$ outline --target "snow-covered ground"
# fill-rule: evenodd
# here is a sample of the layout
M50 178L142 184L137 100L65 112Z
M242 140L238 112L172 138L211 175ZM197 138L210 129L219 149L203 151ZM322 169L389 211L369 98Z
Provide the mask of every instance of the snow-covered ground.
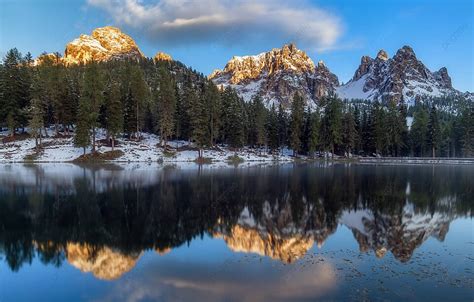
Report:
M169 154L163 154L163 148L158 147L159 141L159 137L155 135L146 133L142 133L142 139L139 141L120 139L118 145L114 150L121 150L124 154L118 158L113 160L115 162L159 162L169 163L180 162L194 162L198 156L198 152L193 150L189 150L191 146L185 141L172 141L168 143L169 147L188 149L181 151L174 151ZM68 162L76 159L83 154L83 149L74 147L73 137L65 138L52 138L54 131L49 131L50 137L42 139L43 148L40 154L35 157L34 161L39 162ZM9 143L0 143L0 163L17 162L23 162L30 156L35 155L35 142L33 138L16 141ZM246 162L292 161L291 150L284 150L283 155L277 157L251 149L245 148L237 152L237 155ZM213 162L226 162L230 156L236 155L236 153L223 146L219 146L217 150L204 150L204 157L212 159ZM97 151L102 153L113 150L110 147L98 144ZM105 139L105 131L98 131L97 140ZM0 132L0 138L8 134L5 132ZM92 151L88 147L87 152Z

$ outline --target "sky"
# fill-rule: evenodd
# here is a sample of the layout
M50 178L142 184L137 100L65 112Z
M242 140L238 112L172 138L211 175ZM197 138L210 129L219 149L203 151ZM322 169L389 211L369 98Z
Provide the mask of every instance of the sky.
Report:
M447 67L455 88L464 91L474 91L474 37L473 32L474 0L388 0L384 1L362 0L156 0L0 0L0 56L3 57L7 50L16 47L23 53L31 52L34 57L44 52L63 52L66 44L83 33L90 34L94 28L110 25L117 26L134 39L144 54L151 57L158 51L169 53L173 58L205 74L210 74L215 68L222 68L233 55L253 55L293 42L316 62L321 60L345 83L352 77L363 55L374 57L380 49L385 49L391 57L404 45L411 46L419 59L432 71Z

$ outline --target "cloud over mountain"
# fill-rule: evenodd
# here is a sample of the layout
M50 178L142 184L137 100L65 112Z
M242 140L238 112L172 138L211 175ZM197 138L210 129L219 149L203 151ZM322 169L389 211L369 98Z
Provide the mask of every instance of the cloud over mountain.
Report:
M248 0L157 0L152 1L130 0L86 0L89 5L103 10L119 25L131 28L146 34L146 38L165 44L213 43L226 45L243 42L248 43L259 40L279 40L283 42L293 41L315 50L322 50L334 47L343 30L340 18L326 10L317 7L305 1L263 0L258 3Z

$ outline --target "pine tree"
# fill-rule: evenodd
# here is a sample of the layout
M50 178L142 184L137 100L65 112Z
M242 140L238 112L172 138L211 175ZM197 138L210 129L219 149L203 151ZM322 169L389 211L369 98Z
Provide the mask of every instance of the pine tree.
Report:
M146 101L149 93L149 89L144 77L144 74L141 68L137 65L132 65L130 72L129 97L129 106L134 108L129 108L133 111L133 115L135 118L135 137L138 141L140 137L140 130L143 120L143 113Z
M210 141L211 145L214 145L219 135L219 131L221 127L221 117L222 105L221 96L218 89L216 85L209 81L205 85L205 93L206 107L209 108L209 115Z
M398 156L400 152L402 145L402 134L401 123L399 115L399 111L395 102L391 101L388 107L388 111L386 115L386 129L388 145L389 153L393 156Z
M309 155L313 157L319 145L319 139L320 127L319 114L318 112L314 112L310 114L309 119L310 120L309 125L308 149Z
M43 91L41 83L39 80L37 71L33 75L31 90L31 98L29 110L29 126L31 134L35 139L35 147L38 152L41 144L41 132L44 125L44 120L43 103L41 98Z
M353 112L352 112L349 107L348 110L344 113L343 118L343 120L342 125L343 123L342 132L342 144L344 147L345 151L348 155L352 153L355 147L357 138L357 133L355 120Z
M44 112L42 110L42 104L40 99L38 98L33 98L30 105L29 112L30 114L29 127L32 135L35 139L35 147L37 151L39 151L39 147L41 144L41 130L44 124L43 117Z
M30 84L28 70L25 66L21 53L15 48L8 51L3 61L3 64L0 75L0 123L5 121L13 137L17 128L25 126L28 120L27 115L27 108L29 104L29 98Z
M267 117L266 128L266 129L268 144L269 149L272 151L278 150L280 146L279 141L279 131L278 114L275 108L274 104L272 104L270 111Z
M230 147L238 149L242 147L244 143L245 126L244 123L246 116L245 116L243 100L239 98L235 91L232 88L228 87L224 91L222 97L223 106L222 115L222 121L223 125L222 134L225 142L229 144Z
M161 141L162 146L166 147L167 140L174 134L176 103L175 86L174 82L169 72L162 67L159 71L159 91L155 91L154 99L156 99L158 114L157 113L158 120L158 124Z
M439 123L437 111L435 106L433 105L430 111L427 128L427 146L431 148L432 152L433 159L436 155L436 150L438 149L441 139L441 128Z
M203 153L203 147L210 147L210 137L209 128L208 109L206 106L206 101L204 97L199 97L193 89L187 95L188 99L187 101L189 104L189 110L188 114L190 118L190 133L191 139L195 144L198 148L198 157L202 159Z
M468 157L474 157L474 106L471 104L468 108L463 111L461 118L461 139L460 139L462 146L462 150L463 156Z
M354 150L358 155L363 149L363 123L359 106L356 104L354 107L353 114L355 126L355 142Z
M321 128L322 138L324 140L324 144L331 152L333 158L334 156L336 147L342 143L342 102L335 97L331 96L323 102L326 103L324 115Z
M296 156L301 151L302 145L301 137L303 132L304 120L304 101L303 97L298 94L294 95L292 104L291 108L290 125L290 145L293 150L293 155Z
M377 100L373 105L370 115L371 125L370 124L372 134L371 135L373 139L373 146L376 154L384 154L387 148L388 144L387 139L388 141L388 136L386 126L386 119L385 121L386 116L384 108L380 106L380 104Z
M288 123L289 125L287 113L280 102L278 110L278 139L278 147L281 148L287 145L288 141Z
M123 122L124 124L123 115L122 104L119 84L116 82L111 82L108 88L106 102L106 112L107 128L107 132L110 137L112 150L114 150L117 135L123 131Z
M428 114L425 108L421 107L418 107L415 112L414 115L410 133L410 140L412 145L412 149L415 156L423 156L426 151L426 143L428 135L427 136L428 118Z
M178 137L184 140L189 140L191 135L191 129L190 118L189 114L191 111L191 105L189 101L195 97L197 97L195 89L192 78L189 76L184 79L184 84L182 90L182 92L178 94L176 113L176 132Z
M255 145L260 148L264 145L266 145L266 131L265 124L267 117L267 112L262 100L259 96L255 96L252 100L251 106L249 106L251 111L250 116L250 132L251 140L250 138L251 145Z
M405 104L401 103L399 106L398 124L399 126L398 127L400 135L400 140L399 149L400 153L396 155L399 156L407 156L409 153L409 132L407 122L407 108Z
M98 121L100 110L104 100L104 91L103 76L97 64L92 62L87 65L86 66L81 92L81 98L82 106L88 106L88 113L86 118L82 117L84 120L80 122L87 122L89 127L92 131L92 152L96 152L96 130L98 126Z
M77 122L74 140L74 146L83 148L83 153L86 154L86 149L90 144L90 100L85 97L81 97L79 103L77 118Z

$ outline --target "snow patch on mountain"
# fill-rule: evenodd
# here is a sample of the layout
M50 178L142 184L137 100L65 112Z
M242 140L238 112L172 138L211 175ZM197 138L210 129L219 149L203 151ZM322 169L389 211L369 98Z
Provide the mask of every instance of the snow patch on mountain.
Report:
M416 100L421 100L428 97L459 96L463 94L452 87L451 79L446 68L442 67L439 71L432 72L417 58L412 48L408 46L404 46L390 59L386 52L381 49L375 59L364 55L361 59L361 62L352 79L346 84L341 86L336 89L338 96L344 99L362 99L385 102L391 101L400 102L411 103Z

